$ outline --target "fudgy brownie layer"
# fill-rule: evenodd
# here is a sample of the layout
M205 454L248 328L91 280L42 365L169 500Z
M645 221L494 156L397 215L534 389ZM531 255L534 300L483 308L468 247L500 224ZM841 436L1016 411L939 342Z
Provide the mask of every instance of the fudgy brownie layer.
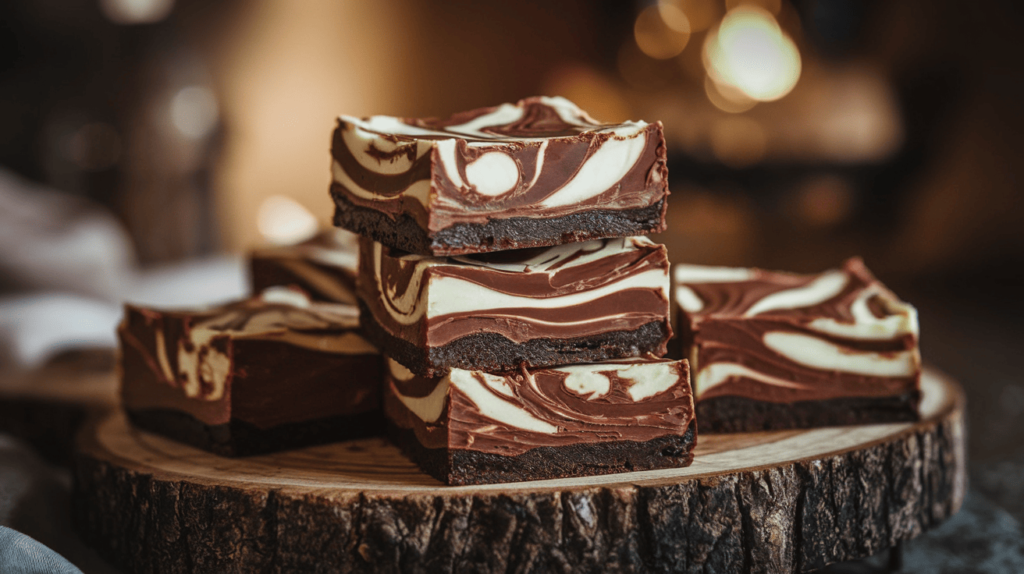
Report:
M768 430L801 429L819 427L917 421L920 392L915 391L898 396L888 397L855 397L788 403L774 403L733 396L716 397L697 402L696 415L703 433L751 432Z
M443 375L453 368L494 372L507 372L517 369L522 363L534 367L544 367L639 357L649 353L659 356L664 354L663 342L668 338L666 323L654 321L631 331L616 331L594 336L568 339L536 339L521 343L516 343L496 333L478 333L465 336L439 347L422 348L390 334L375 319L364 303L359 301L362 334L385 355L393 359L418 375L429 378Z
M396 220L380 211L355 205L346 198L337 183L331 185L331 194L337 206L333 220L334 225L368 237L388 247L425 255L456 255L555 245L596 239L650 234L663 230L664 199L647 207L629 210L592 210L556 218L540 219L521 217L491 220L485 224L456 224L430 235L412 217L403 213Z
M296 423L288 423L264 429L243 421L232 419L229 423L217 425L207 425L185 412L163 409L145 409L141 410L126 410L129 419L135 426L203 449L220 455L229 457L262 454L302 447L380 435L384 432L383 414L377 410L357 414L322 418Z
M685 467L692 463L696 436L696 423L692 420L684 435L670 435L643 442L629 441L585 442L560 447L537 447L514 457L461 449L428 449L420 443L412 430L400 428L388 421L388 435L424 472L449 485L489 484L608 474L665 468Z

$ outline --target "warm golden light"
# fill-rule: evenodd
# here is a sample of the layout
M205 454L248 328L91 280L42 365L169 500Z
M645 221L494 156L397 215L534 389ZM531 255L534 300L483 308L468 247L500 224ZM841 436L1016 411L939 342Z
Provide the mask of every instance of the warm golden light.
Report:
M725 0L725 6L727 11L743 6L751 6L760 8L777 15L781 10L782 4L781 0Z
M99 5L102 13L111 21L118 24L149 24L161 21L170 13L174 5L174 0L100 0Z
M750 6L741 6L729 12L716 31L709 32L704 45L704 59L707 72L719 87L733 87L748 98L759 101L771 101L779 99L789 93L797 83L801 70L801 59L795 43L783 31L770 13L762 9ZM728 89L719 89L722 95L728 97Z
M689 23L691 33L699 32L710 28L721 16L723 12L721 2L714 0L659 0L659 9L664 11L670 8L676 8L684 13Z
M754 107L759 102L746 96L743 92L733 86L717 84L711 77L706 77L704 86L706 94L710 102L721 110L730 113L739 113L744 112Z
M689 40L690 34L690 24L685 14L678 8L669 4L662 4L648 7L639 14L634 24L634 35L637 44L646 55L656 59L667 59L676 56L682 52Z
M317 232L318 226L316 217L301 204L289 197L281 195L271 195L261 202L257 215L257 227L260 234L265 240L275 244L290 244L300 242L311 237Z

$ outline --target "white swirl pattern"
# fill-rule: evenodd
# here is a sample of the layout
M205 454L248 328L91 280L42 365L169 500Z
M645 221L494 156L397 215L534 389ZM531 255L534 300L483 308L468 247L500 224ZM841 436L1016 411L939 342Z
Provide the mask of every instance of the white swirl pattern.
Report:
M478 312L514 308L553 309L585 304L626 289L636 288L655 289L668 301L669 289L668 269L655 268L628 276L603 286L556 297L535 297L517 296L499 292L469 281L453 277L430 276L426 297L421 296L421 284L428 269L434 266L449 265L452 259L405 254L400 258L403 263L415 266L411 280L400 295L395 286L387 283L382 275L383 246L375 242L373 248L375 278L377 289L392 320L401 325L411 325L424 318L434 318L459 313ZM599 260L655 244L646 237L630 237L608 240L598 240L551 247L524 261L512 263L491 262L472 257L452 258L460 263L473 265L511 273L534 274L550 274L560 270L593 263ZM610 313L584 323L613 320L618 314Z
M695 371L694 391L697 398L731 380L755 381L767 385L796 390L809 389L808 385L792 380L792 369L812 369L827 378L828 373L866 377L864 384L891 378L911 379L920 374L921 363L916 341L918 332L916 312L913 307L897 299L872 277L858 260L850 260L843 269L825 272L794 287L771 289L772 281L782 285L801 281L799 276L745 269L680 265L673 270L676 303L691 320L707 321L711 315L727 321L755 320L769 315L771 321L792 325L792 330L767 330L760 335L763 349L770 354L779 373L764 372L743 361L734 362L708 361L699 349L724 347L725 341L705 341L697 326L696 345L689 351ZM747 289L767 290L760 298L747 303L747 308L709 309L710 300L703 300L697 293L715 283L723 285L716 297L723 298L726 288L738 294ZM891 349L884 351L856 348L859 341L877 345L891 343ZM832 306L833 310L816 317L798 310ZM888 314L880 317L868 307L873 298ZM831 315L852 317L848 320L836 319Z
M452 369L447 376L437 379L433 390L425 397L413 397L402 394L393 383L390 391L416 416L428 423L437 423L440 417L450 388L457 389L469 398L483 416L499 423L527 431L551 434L559 432L559 427L533 415L521 396L512 389L515 383L510 377L478 371ZM615 373L618 379L629 385L627 393L636 403L666 392L681 381L675 362L669 361L652 362L614 362L567 366L544 369L566 375L563 384L570 393L583 396L590 401L604 397L612 388L608 373ZM524 370L525 383L531 386L536 397L545 397L545 392L538 385L532 371ZM569 420L577 419L580 414L560 407L554 401L545 406ZM389 360L390 374L396 380L402 381L407 371L399 364Z
M504 158L501 164L488 160L478 166L468 165L465 180L458 170L458 140L465 140L470 147L486 147L499 150L533 142L538 146L535 172L522 191L533 189L546 163L548 137L509 137L486 130L515 123L523 117L524 109L521 105L503 104L492 111L460 125L447 126L442 130L419 127L390 116L374 116L364 119L341 115L342 141L361 167L380 175L391 176L411 171L414 161L436 148L443 172L457 189L472 190L486 196L497 196L514 189L522 178L519 166L505 153L498 154ZM641 121L612 125L599 124L567 99L557 98L541 98L541 102L553 109L562 120L584 132L610 135L584 162L573 176L563 186L544 197L541 206L545 208L563 208L597 196L614 186L635 165L647 143L647 123ZM430 192L431 179L423 179L413 182L400 192L384 196L361 187L335 160L332 165L333 179L353 195L364 200L387 202L406 197L416 199L425 209L443 199ZM411 151L416 148L413 154L395 153L407 146ZM478 162L492 154L486 152ZM382 153L389 157L381 160ZM395 137L404 138L397 143Z

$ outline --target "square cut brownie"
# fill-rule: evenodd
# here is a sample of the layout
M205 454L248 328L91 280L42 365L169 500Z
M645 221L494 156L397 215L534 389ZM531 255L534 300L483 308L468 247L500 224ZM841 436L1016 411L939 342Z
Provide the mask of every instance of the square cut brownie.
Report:
M602 125L563 97L536 97L509 104L459 113L447 119L406 119L384 116L364 118L341 116L331 142L333 179L330 191L336 205L334 224L369 237L391 248L427 255L455 255L554 245L600 238L642 235L663 230L668 190L665 145L661 123L630 122Z
M437 258L392 251L378 243L362 237L357 291L362 312L361 319L366 337L387 355L423 377L441 376L452 368L510 371L522 364L536 367L634 357L649 353L662 356L670 336L668 263L665 248L643 237L596 240L550 247L446 258Z
M384 368L380 354L358 334L358 311L351 305L312 302L297 290L278 288L265 291L262 296L202 311L162 311L128 305L118 332L121 343L120 371L122 404L134 425L227 456L262 453L377 434L384 431L379 401Z
M312 300L356 304L355 289L358 255L357 237L349 232L339 229L326 230L299 244L261 248L253 251L248 259L252 292L259 293L273 286L295 286L307 293Z
M842 268L815 275L802 275L753 269L676 265L673 272L681 345L693 371L693 388L702 432L733 432L917 420L921 366L916 310L889 291L869 272L859 258L847 260Z
M420 378L389 358L383 403L392 438L424 471L449 485L500 483L688 466L697 435L686 362L652 358L521 370L500 375L477 370L454 369L442 378Z

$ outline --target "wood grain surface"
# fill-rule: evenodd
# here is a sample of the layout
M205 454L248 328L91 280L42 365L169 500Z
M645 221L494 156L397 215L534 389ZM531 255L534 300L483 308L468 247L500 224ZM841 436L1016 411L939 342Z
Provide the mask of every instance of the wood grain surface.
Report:
M82 535L112 561L131 572L615 572L797 572L876 553L938 524L959 509L966 488L962 392L958 384L930 370L923 376L921 422L727 435L700 435L693 465L686 468L498 485L448 487L422 473L384 439L359 440L243 459L226 459L131 427L119 412L88 424L79 435L76 463L75 514Z

